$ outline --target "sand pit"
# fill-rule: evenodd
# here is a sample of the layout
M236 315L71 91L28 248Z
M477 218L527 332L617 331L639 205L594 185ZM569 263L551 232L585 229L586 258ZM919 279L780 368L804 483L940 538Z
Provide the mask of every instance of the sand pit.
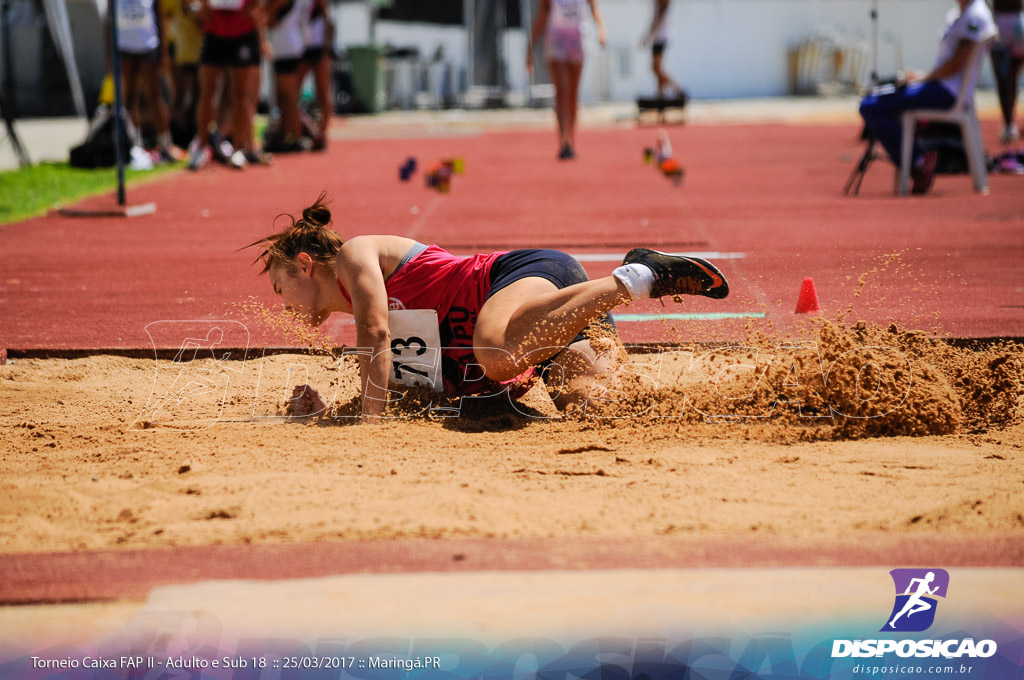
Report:
M300 353L219 362L209 356L182 362L101 355L75 359L17 359L0 367L0 426L6 434L0 449L0 544L9 553L223 544L427 537L635 537L670 535L868 540L874 535L1001 536L1024 529L1024 424L1021 412L1022 347L1010 344L967 350L900 329L822 322L813 335L798 342L751 338L732 347L676 347L667 352L630 353L632 375L573 417L559 417L538 385L513 407L504 397L462 403L459 417L432 417L423 399L393 413L395 419L370 425L350 416L358 378L353 364L320 355ZM293 386L306 381L328 395L335 409L321 418L284 417Z

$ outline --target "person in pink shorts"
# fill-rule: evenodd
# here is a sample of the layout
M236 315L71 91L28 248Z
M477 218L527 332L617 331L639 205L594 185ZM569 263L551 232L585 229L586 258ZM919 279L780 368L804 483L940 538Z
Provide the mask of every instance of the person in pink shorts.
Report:
M602 48L606 42L606 32L597 4L597 0L541 0L527 50L527 70L532 74L534 45L543 32L545 39L545 54L555 93L555 108L558 125L559 145L558 157L563 160L575 158L575 136L578 106L578 91L584 60L582 26L584 5L589 5L598 29L598 38Z

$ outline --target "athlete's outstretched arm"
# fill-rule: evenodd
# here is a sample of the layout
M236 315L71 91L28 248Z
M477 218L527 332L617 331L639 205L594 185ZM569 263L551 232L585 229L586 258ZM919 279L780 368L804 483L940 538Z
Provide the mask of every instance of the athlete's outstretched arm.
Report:
M362 390L362 414L366 416L380 415L386 403L388 379L391 359L387 296L380 261L379 251L373 243L356 237L348 241L340 250L337 257L336 272L343 285L350 294L357 335L357 346L370 354L359 354L360 375Z

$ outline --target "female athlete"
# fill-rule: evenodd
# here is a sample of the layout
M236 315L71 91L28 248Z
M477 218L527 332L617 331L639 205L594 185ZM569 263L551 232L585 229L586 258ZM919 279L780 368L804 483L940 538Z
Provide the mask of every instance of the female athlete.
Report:
M706 260L636 248L610 276L588 281L581 264L561 251L529 249L462 257L397 235L361 235L345 241L329 227L332 217L322 195L284 230L251 244L263 248L257 259L289 311L316 328L336 311L354 315L358 347L366 350L359 357L363 415L380 416L387 402L387 388L393 348L389 324L389 310L436 310L439 329L441 369L445 391L456 396L492 392L502 384L519 385L535 375L560 386L554 403L564 411L579 404L593 386L593 379L614 367L594 347L590 339L600 334L594 324L605 324L614 333L608 311L635 298L697 294L721 300L730 292L723 273ZM553 368L557 376L546 375Z

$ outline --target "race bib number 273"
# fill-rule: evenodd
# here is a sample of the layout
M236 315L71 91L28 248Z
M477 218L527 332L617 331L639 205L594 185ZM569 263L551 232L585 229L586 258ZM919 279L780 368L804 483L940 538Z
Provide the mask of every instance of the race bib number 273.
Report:
M441 376L440 341L437 314L435 310L391 310L389 314L392 359L390 381L410 386L425 386L437 391L443 391Z

